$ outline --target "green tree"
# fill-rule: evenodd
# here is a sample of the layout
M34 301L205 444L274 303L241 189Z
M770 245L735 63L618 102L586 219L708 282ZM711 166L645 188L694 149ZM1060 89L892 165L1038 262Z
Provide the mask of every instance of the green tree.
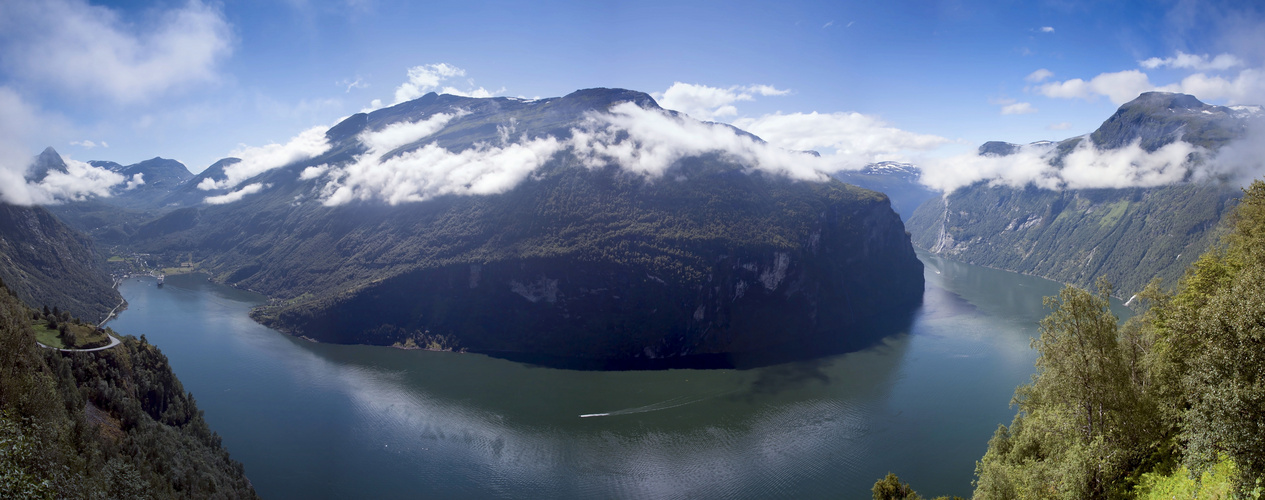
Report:
M893 473L889 472L886 476L875 483L872 489L873 500L920 500L923 498L915 492L909 484L900 482L899 478Z
M976 498L1108 498L1123 488L1121 481L1149 453L1150 437L1156 434L1155 412L1144 391L1148 380L1141 360L1149 343L1143 331L1127 328L1122 332L1109 307L1110 284L1100 277L1096 294L1068 286L1056 297L1046 297L1046 305L1054 310L1041 322L1040 336L1031 343L1039 353L1033 383L1018 388L1013 402L1019 409L1011 427L1001 426L995 434L983 459L977 465Z

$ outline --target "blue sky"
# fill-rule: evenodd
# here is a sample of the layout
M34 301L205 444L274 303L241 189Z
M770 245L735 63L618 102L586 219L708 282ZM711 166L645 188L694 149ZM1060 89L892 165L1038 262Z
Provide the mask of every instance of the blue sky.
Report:
M990 139L1022 143L1089 133L1120 104L1149 89L1185 91L1216 104L1265 104L1265 9L1259 2L935 1L899 2L398 2L371 0L88 2L81 0L10 0L0 6L0 162L20 162L50 145L76 160L106 159L126 164L157 156L181 160L194 172L245 147L284 143L304 131L375 105L391 105L415 68L415 87L464 93L533 97L559 96L587 86L625 87L652 93L666 106L702 118L734 123L781 140L830 149L866 143L868 158L891 159L957 154ZM807 139L793 135L805 129L824 136Z

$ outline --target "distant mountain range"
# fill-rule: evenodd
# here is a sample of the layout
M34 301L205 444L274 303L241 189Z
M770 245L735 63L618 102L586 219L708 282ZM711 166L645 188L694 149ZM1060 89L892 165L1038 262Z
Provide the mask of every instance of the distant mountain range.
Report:
M891 201L893 209L897 211L903 221L907 222L917 208L928 200L940 196L939 192L927 187L920 182L922 171L913 164L887 161L871 164L860 170L841 171L834 174L834 177L844 182L886 194Z

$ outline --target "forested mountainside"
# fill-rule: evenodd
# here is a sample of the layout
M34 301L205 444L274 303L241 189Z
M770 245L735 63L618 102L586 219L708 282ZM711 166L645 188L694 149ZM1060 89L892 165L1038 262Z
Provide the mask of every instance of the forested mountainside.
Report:
M1103 274L1116 285L1115 293L1125 299L1142 290L1152 278L1159 277L1165 286L1173 286L1179 276L1217 237L1218 226L1241 194L1234 166L1216 164L1215 152L1237 138L1243 138L1249 124L1262 119L1259 107L1230 108L1204 104L1190 95L1149 92L1122 106L1093 133L1056 143L1036 144L1052 152L1044 159L1060 169L1070 154L1089 140L1094 151L1118 151L1129 146L1150 153L1181 140L1199 149L1189 155L1190 170L1175 182L1149 187L1044 190L1030 184L1022 188L979 182L925 202L906 222L916 245L971 263L1040 276L1086 287ZM1020 145L990 141L978 150L982 156L1003 157L1020 153Z
M232 460L216 435L207 426L193 399L173 374L165 356L142 338L124 337L120 346L96 352L65 352L37 347L31 323L40 314L20 302L7 288L0 287L0 469L0 498L108 498L112 499L207 498L241 499L257 497L240 464Z
M1105 276L1116 285L1117 294L1126 299L1142 290L1153 277L1170 287L1218 236L1218 224L1233 209L1241 190L1222 184L1188 183L1154 188L1100 189L1053 191L1034 188L967 187L946 197L933 198L920 207L908 221L915 245L971 263L1045 277L1052 280L1086 286L1100 276Z
M0 202L0 279L24 302L37 306L60 307L76 316L100 322L109 311L120 303L121 297L113 287L113 281L104 268L104 260L96 251L92 240L68 227L43 207L23 207Z
M165 256L190 252L219 280L278 298L254 316L267 325L323 341L386 344L414 342L483 351L629 361L753 351L787 343L858 335L859 325L911 311L921 299L923 274L902 225L885 196L835 181L801 181L754 169L725 150L676 159L660 176L643 175L571 149L562 149L508 192L472 196L446 195L395 204L363 199L343 204L321 203L327 184L304 173L336 168L365 158L367 134L397 124L418 124L444 114L448 122L422 139L395 147L381 158L397 158L418 150L477 151L504 140L509 126L520 140L564 140L595 117L624 102L676 124L699 124L686 117L660 109L647 94L617 89L589 89L558 98L529 101L501 98L481 99L432 94L396 106L348 118L324 134L331 147L321 155L266 172L244 182L262 190L235 202L178 209L136 230L135 248ZM758 139L722 125L699 123L754 143Z

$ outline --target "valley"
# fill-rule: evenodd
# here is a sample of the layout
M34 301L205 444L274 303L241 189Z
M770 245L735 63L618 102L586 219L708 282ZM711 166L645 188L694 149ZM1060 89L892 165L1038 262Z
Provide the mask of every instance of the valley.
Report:
M1265 492L1265 48L1265 4L1241 0L1138 2L741 2L402 2L398 0L176 1L0 0L0 499L501 498L872 498L876 500L1092 500L1255 499Z

